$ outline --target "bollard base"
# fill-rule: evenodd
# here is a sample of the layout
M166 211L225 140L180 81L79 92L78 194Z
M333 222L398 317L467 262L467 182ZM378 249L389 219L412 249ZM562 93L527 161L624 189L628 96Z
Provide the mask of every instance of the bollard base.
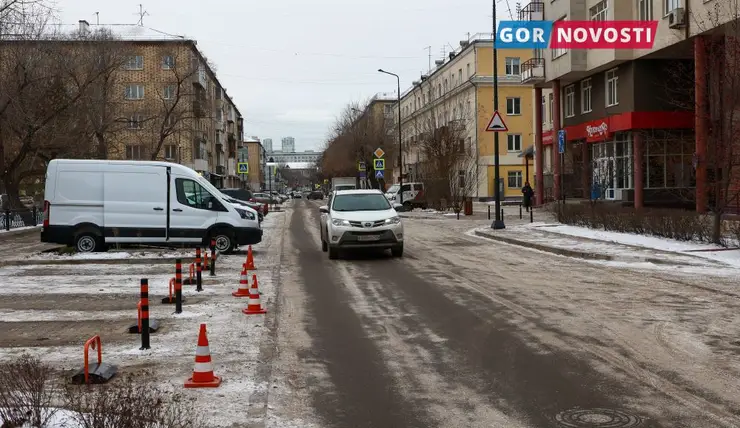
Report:
M149 323L150 323L149 328L150 333L154 333L158 330L160 326L158 321L150 318ZM140 334L138 324L136 324L130 327L129 326L128 333L131 334Z
M168 297L163 298L162 300L162 304L176 304L176 298L173 296L172 298ZM185 302L185 298L184 295L181 299L182 302Z
M491 228L495 230L505 229L505 225L503 221L501 220L496 220L492 223Z
M186 278L188 279L183 279L182 284L183 285L197 285L197 280L195 279L190 280L192 279Z
M88 375L90 384L102 384L106 383L116 375L118 370L116 366L103 363L99 365L94 363L89 365L89 371ZM72 384L81 385L85 384L85 379L84 368L71 377Z

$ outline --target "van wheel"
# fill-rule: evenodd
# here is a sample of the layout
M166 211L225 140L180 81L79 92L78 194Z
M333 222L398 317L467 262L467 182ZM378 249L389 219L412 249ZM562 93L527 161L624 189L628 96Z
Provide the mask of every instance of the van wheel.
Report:
M211 239L216 241L216 250L221 253L226 254L232 253L235 250L236 246L233 234L228 231L224 230L220 230L215 232L211 234Z
M98 236L92 233L88 232L84 232L76 236L75 241L75 250L80 253L89 253L101 251L103 247L101 240Z

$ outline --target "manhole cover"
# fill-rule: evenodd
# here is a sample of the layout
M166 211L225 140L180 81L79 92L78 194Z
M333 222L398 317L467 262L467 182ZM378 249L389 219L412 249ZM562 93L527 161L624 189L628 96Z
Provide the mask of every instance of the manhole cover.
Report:
M638 427L642 422L641 418L618 410L597 408L598 409L573 409L562 412L555 417L556 421L563 427L576 428L621 428Z

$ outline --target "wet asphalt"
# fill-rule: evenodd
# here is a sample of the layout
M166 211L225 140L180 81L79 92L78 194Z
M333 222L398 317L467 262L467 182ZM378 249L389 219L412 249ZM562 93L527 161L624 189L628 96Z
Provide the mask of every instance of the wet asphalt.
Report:
M525 334L507 321L503 308L471 291L459 293L454 302L444 290L445 281L455 281L441 269L416 270L408 262L414 259L414 253L408 251L404 259L394 259L387 255L352 256L352 268L365 273L354 278L360 289L369 278L388 287L392 307L385 309L412 312L416 314L401 321L409 331L431 331L433 336L444 338L443 348L429 335L416 335L409 345L423 349L431 356L432 366L452 392L461 387L474 391L478 399L491 405L521 426L542 427L667 427L655 419L637 417L578 414L578 409L620 409L627 397L635 399L629 388L595 370L587 357L576 350L567 353L551 349L547 353L532 347ZM297 200L289 230L299 253L299 264L308 300L306 326L314 345L300 357L307 362L322 362L327 369L332 385L315 388L312 394L312 405L325 424L332 427L424 427L451 426L428 412L429 404L414 394L413 386L396 379L376 337L368 335L363 325L368 321L351 307L351 297L336 270L337 261L329 260L308 232L308 228L318 228L319 215L315 204ZM466 403L458 397L439 391L436 405L466 413ZM507 426L471 417L453 425L461 427ZM503 280L492 275L480 281L498 281ZM304 210L310 211L309 221L304 220ZM562 411L573 409L570 415L563 416ZM546 325L539 325L544 332L551 328Z

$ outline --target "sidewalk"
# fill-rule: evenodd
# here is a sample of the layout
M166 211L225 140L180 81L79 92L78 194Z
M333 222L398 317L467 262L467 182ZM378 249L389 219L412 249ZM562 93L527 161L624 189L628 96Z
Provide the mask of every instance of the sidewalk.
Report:
M409 212L400 212L399 216L403 218L416 219L439 220L457 220L456 214L452 211L441 212L433 209L421 210L419 208ZM520 213L519 206L502 206L504 213L504 220L507 225L518 225L530 223L530 214L522 209L522 219L519 218ZM473 216L465 216L461 211L459 221L467 220L472 221L489 220L488 213L489 204L476 202L473 206ZM553 215L543 209L535 209L533 214L534 222L541 222L546 221L550 222L554 220ZM490 208L490 220L495 219L495 208L492 202Z
M659 238L593 230L589 229L552 223L539 223L516 225L500 230L493 230L489 228L478 228L468 233L476 236L564 256L592 260L634 263L650 263L654 264L722 269L740 269L740 250L727 250L705 244L685 243ZM701 252L690 253L700 249Z

